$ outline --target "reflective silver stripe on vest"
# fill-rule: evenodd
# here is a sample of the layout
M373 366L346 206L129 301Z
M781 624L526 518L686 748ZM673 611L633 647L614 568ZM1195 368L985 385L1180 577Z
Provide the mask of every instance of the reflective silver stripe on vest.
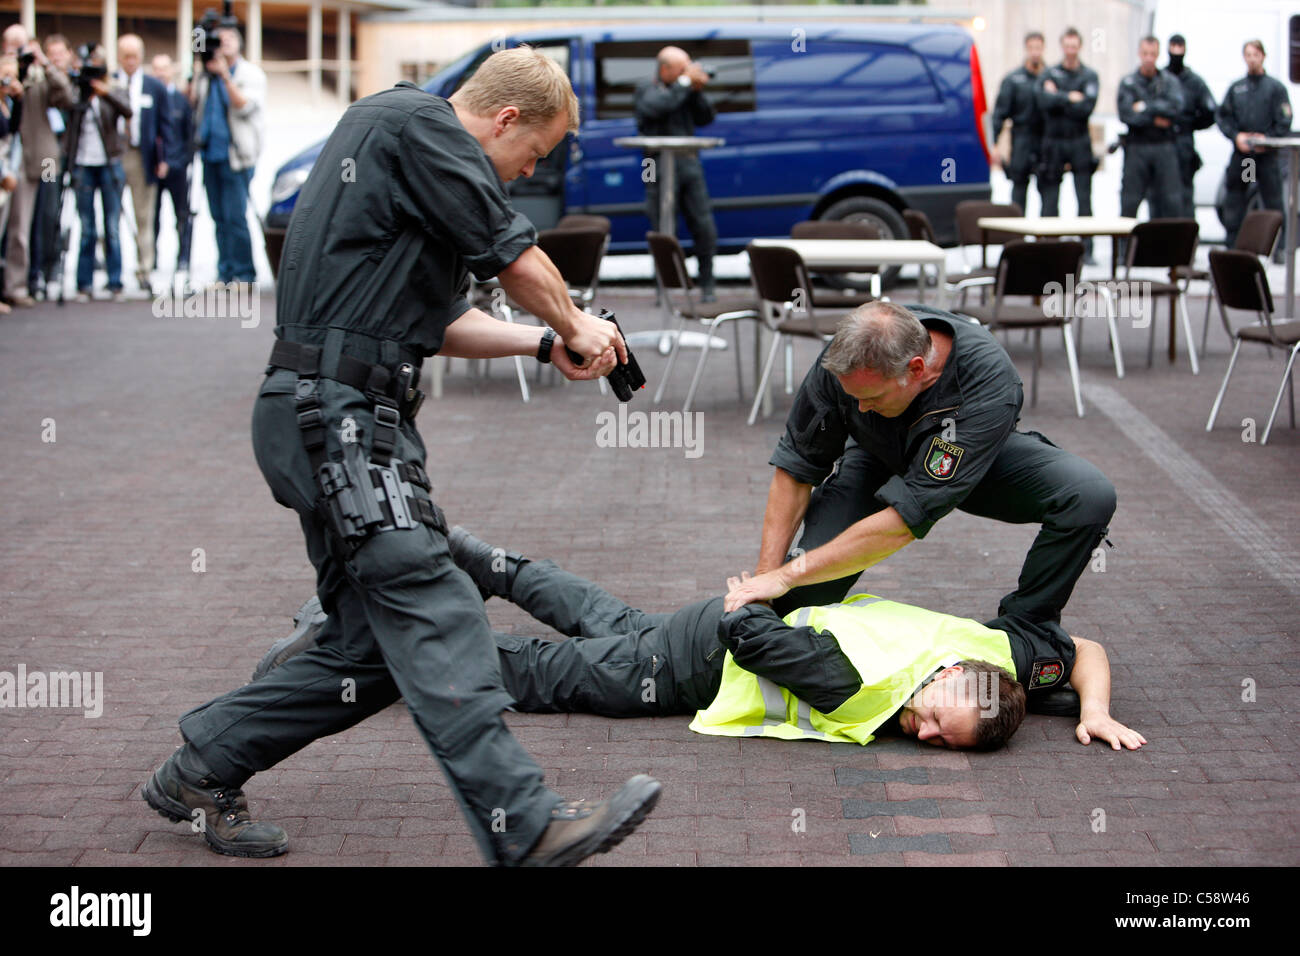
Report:
M750 736L761 735L763 727L784 724L786 720L786 705L782 690L773 682L763 677L755 675L755 679L763 698L764 706L764 721L762 725L747 726L744 730L744 736Z
M826 734L813 728L810 721L810 705L799 699L797 707L797 726L807 734L820 739L826 739Z

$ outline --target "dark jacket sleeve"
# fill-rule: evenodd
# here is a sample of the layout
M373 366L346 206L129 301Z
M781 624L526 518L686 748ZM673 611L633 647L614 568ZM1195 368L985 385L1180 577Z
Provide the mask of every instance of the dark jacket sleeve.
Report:
M420 222L425 230L461 254L471 272L482 281L496 276L537 240L533 225L512 207L499 177L479 144L462 127L446 122L433 107L417 110L404 125L400 138L400 158L391 185L396 206Z
M1032 620L1012 615L1004 615L985 623L986 627L1006 633L1016 670L1016 678L1030 695L1057 689L1069 679L1076 659L1075 643L1057 622Z
M1236 114L1231 88L1237 84L1234 82L1219 105L1216 115L1216 123L1222 134L1230 140L1235 141L1236 136L1242 131L1239 120Z
M174 125L170 99L166 87L159 81L153 84L152 94L155 114L158 118L158 126L156 140L156 162L168 162L177 145L177 139L179 132Z
M993 140L997 139L1004 125L1011 115L1013 96L1013 86L1010 74L1001 82L995 105L992 121L992 134Z
M693 122L697 127L706 126L714 121L716 114L715 108L707 95L702 91L692 91L694 95L690 98Z
M635 103L636 115L639 124L643 120L658 120L678 110L686 101L693 91L691 87L675 83L666 85L652 82L644 84L637 90Z
M844 392L831 374L822 368L820 355L807 374L797 393L783 433L769 463L783 470L801 483L817 485L830 475L836 462L843 453L849 435L846 423L840 409L838 396Z
M1076 119L1085 120L1094 112L1099 91L1099 81L1096 73L1089 68L1083 72L1083 87L1081 91L1085 97L1079 102L1070 102L1067 95L1064 110L1065 114Z
M114 121L119 117L129 119L134 115L128 98L118 91L110 89L107 94L101 94L100 98L113 114Z
M892 476L876 494L878 500L896 509L915 538L922 539L936 522L960 505L990 469L1008 438L1014 430L1019 414L1018 389L997 388L989 384L986 397L978 402L965 402L956 421L954 441L945 444L956 446L961 451L946 477L935 477L925 465L940 450L941 434L937 429L933 435L923 436L917 451L904 474Z
M1117 94L1117 107L1120 120L1131 130L1151 126L1152 120L1152 114L1149 103L1144 103L1141 110L1135 109L1135 104L1142 100L1134 76L1130 75L1121 80Z
M1206 83L1198 76L1192 76L1189 83L1184 83L1185 100L1183 113L1184 121L1191 130L1202 130L1214 125L1217 105Z
M1270 122L1268 127L1265 131L1269 136L1276 137L1286 136L1290 133L1292 122L1292 111L1286 86L1280 82L1274 81L1274 98L1270 115Z
M810 627L790 627L768 605L750 604L723 616L718 625L718 639L731 653L737 665L784 688L822 713L834 711L862 688L862 679L830 631L818 631Z
M1182 85L1175 76L1167 72L1161 72L1159 94L1148 106L1153 116L1162 116L1172 121L1177 119L1184 109L1185 101L1185 95Z

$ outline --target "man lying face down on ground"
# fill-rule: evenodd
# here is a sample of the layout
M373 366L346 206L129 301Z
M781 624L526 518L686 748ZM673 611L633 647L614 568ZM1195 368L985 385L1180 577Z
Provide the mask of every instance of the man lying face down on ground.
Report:
M1109 663L1101 644L1066 634L1057 624L1004 616L983 624L867 595L856 595L843 604L800 608L781 618L766 604L751 604L725 614L722 596L696 602L672 613L643 613L547 560L533 560L483 543L459 527L447 538L457 565L472 577L484 597L504 597L569 640L557 641L494 632L504 685L522 713L580 712L612 717L639 717L695 714L690 729L706 734L867 743L880 734L902 734L944 748L995 749L1015 732L1027 710L1077 717L1076 736L1085 745L1095 736L1116 748L1138 749L1147 740L1109 716ZM300 610L297 631L272 646L254 674L254 680L296 653L319 653L314 640L325 615L315 597Z

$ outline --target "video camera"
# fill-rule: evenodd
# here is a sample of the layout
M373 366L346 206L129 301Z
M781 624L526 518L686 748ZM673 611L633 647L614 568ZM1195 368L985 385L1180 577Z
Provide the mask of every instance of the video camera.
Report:
M29 69L35 60L35 52L27 51L19 54L17 58L18 72L18 81L21 83L25 81Z
M607 379L617 398L624 403L630 401L635 391L645 386L646 380L629 346L627 350L627 364L616 364L614 369L608 374ZM621 336L622 332L613 313L603 308L598 317L613 323ZM582 365L583 357L566 346L566 352L570 360L576 365Z
M81 63L80 68L73 76L77 84L82 101L86 101L96 93L90 85L93 80L106 78L108 71L106 65L92 65L90 61L102 47L97 43L86 43L77 49L77 56Z
M239 29L239 22L233 13L233 0L223 0L223 14L219 15L214 9L208 8L200 22L195 29L196 39L202 38L197 51L205 68L219 50L221 41L219 30L228 28Z

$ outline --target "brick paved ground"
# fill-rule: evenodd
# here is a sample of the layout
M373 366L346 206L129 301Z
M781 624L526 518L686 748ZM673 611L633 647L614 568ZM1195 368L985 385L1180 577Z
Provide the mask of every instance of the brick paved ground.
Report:
M1215 328L1202 372L1139 361L1146 333L1125 329L1130 376L1116 382L1098 322L1085 331L1083 374L1090 389L1088 418L1074 418L1059 338L1048 341L1040 400L1022 421L1103 467L1120 491L1104 573L1085 573L1064 621L1072 632L1103 641L1112 659L1115 716L1143 732L1151 744L1136 754L1077 745L1070 721L1031 716L1007 748L995 754L950 753L898 739L862 747L694 736L683 717L616 721L587 716L509 716L509 722L563 794L602 798L633 772L650 772L665 782L664 800L645 825L599 865L821 864L878 865L1295 864L1300 858L1297 828L1297 566L1300 538L1294 499L1300 435L1282 423L1268 447L1241 441L1243 417L1266 418L1281 363L1253 353L1242 360L1218 428L1207 436L1203 424L1226 362L1226 338ZM144 304L42 307L0 319L5 537L0 556L0 669L103 671L106 703L98 720L74 710L0 709L0 864L289 866L311 864L477 864L478 857L449 792L400 703L346 733L319 741L249 784L254 811L287 827L293 852L273 862L235 861L209 853L193 835L150 812L140 799L141 782L178 742L178 714L240 683L313 586L294 516L272 502L251 456L247 420L274 323L269 295L255 330L221 319L156 319ZM457 361L441 402L429 402L421 418L440 499L451 517L491 541L554 558L646 609L663 610L721 591L726 575L752 566L770 471L765 463L789 400L778 393L775 417L747 429L729 355L717 355L698 407L704 414L703 455L688 461L682 450L597 448L596 413L615 406L592 386L542 387L525 407L503 361L476 384ZM952 613L989 617L1011 586L1034 531L952 514L931 534L865 576L861 589ZM604 297L631 331L656 325L644 289L608 288ZM527 631L524 615L495 601L489 614L500 627ZM656 381L664 360L642 348L646 373ZM688 369L678 368L668 395L684 395ZM1027 376L1029 350L1014 340L1011 352ZM194 548L205 549L206 572L191 570ZM55 420L56 442L42 442L43 419ZM814 351L800 344L795 366L806 369ZM800 809L807 832L791 830Z

